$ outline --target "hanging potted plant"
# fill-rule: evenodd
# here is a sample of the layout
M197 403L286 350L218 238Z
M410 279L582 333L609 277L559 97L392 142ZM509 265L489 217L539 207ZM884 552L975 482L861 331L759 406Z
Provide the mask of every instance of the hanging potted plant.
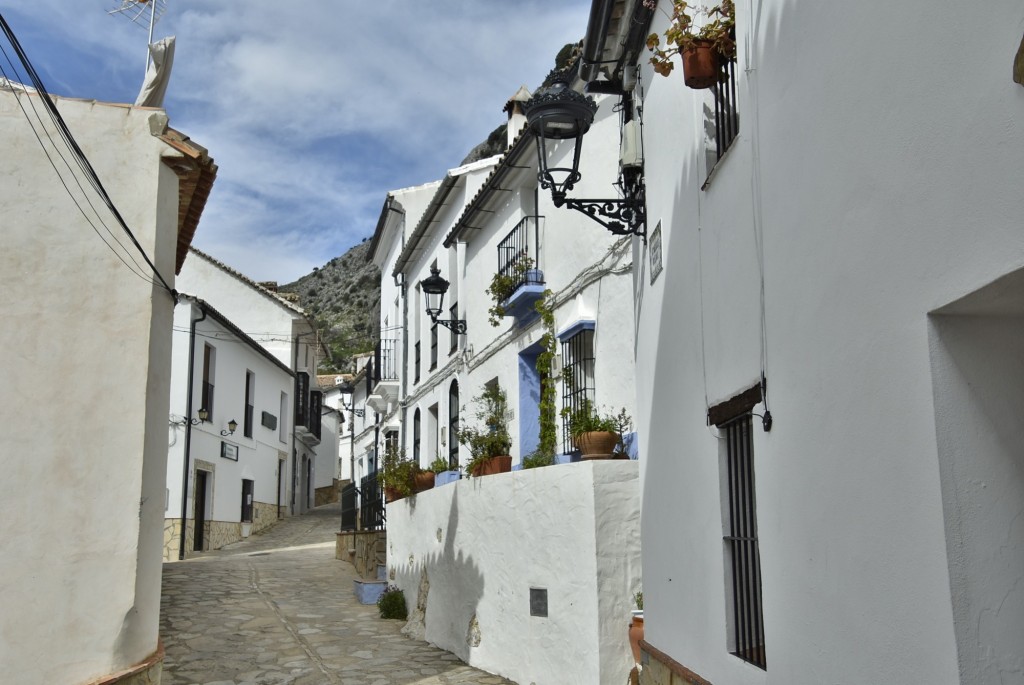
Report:
M672 14L665 13L671 22L663 35L652 33L647 39L647 48L653 52L650 62L657 73L667 77L675 68L674 56L679 55L682 61L685 85L695 89L711 88L722 76L722 60L734 60L736 55L735 30L735 13L733 0L724 0L719 4L704 8L695 6L686 0L673 0ZM645 6L651 9L657 8L657 0L645 0ZM694 26L694 18L699 15L707 19L699 26ZM664 49L661 44L663 37L665 42Z
M511 471L512 457L508 455L511 445L511 437L507 426L509 418L506 393L496 384L486 386L482 393L473 400L479 405L475 415L482 427L471 427L459 428L457 439L469 449L472 458L465 469L474 477Z

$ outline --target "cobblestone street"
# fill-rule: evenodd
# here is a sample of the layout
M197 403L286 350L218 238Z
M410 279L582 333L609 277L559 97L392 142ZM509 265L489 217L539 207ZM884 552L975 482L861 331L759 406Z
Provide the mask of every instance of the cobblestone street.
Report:
M337 504L284 520L265 533L191 560L164 565L161 634L166 651L163 678L165 685L445 685L449 684L510 685L510 681L469 667L453 655L400 634L403 622L380 619L376 607L357 604L351 584L356 574L352 565L334 558L335 536L339 520Z

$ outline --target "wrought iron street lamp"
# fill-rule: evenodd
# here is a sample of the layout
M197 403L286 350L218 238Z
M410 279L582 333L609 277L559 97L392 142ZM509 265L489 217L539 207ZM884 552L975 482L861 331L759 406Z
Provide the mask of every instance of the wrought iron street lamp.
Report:
M442 311L444 297L449 287L449 282L440 276L440 270L436 267L432 267L430 276L419 282L424 295L426 311L432 322L446 327L458 334L465 334L467 329L466 320L458 319L441 320L437 318Z
M226 436L233 435L238 426L237 422L233 419L228 422L228 430L224 430L220 431L221 436Z
M565 206L585 214L615 235L634 235L646 238L645 194L642 170L633 169L621 172L617 184L624 197L607 199L582 199L570 198L566 196L582 178L579 169L582 141L594 120L598 106L593 99L573 90L570 85L572 79L570 70L553 71L549 76L550 85L542 88L523 106L531 133L536 137L538 156L538 181L541 188L550 190L555 207ZM548 145L548 141L575 140L571 167L548 167Z
M345 401L345 395L354 396L355 387L350 381L346 381L339 386L339 388L341 395L341 402L344 410L352 412L354 416L360 417L360 418L364 417L365 412L365 408L354 408L354 402L349 403Z

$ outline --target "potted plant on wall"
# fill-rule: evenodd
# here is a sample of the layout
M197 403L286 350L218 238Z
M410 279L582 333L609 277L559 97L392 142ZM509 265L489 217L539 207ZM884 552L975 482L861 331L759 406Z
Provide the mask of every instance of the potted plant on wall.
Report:
M460 479L461 474L458 468L452 468L447 460L438 452L430 465L430 469L435 475L435 487L453 482Z
M416 465L406 457L406 451L393 445L388 445L385 450L378 476L378 480L384 490L386 502L391 502L409 495L413 492Z
M637 608L633 611L628 633L631 649L636 663L640 663L641 658L640 649L640 642L644 636L643 597L643 592L639 591L634 594L634 602Z
M482 423L482 427L472 426L461 428L458 432L458 440L468 448L472 457L466 469L474 477L510 471L512 458L508 455L511 445L511 437L507 426L509 419L506 393L495 383L485 387L484 391L473 400L478 407L475 413L476 419Z
M735 59L736 54L735 31L735 13L733 0L722 0L720 4L703 8L685 0L673 0L672 14L663 11L671 22L662 36L654 32L648 36L646 44L653 54L650 61L657 73L667 76L674 70L675 64L672 58L678 54L682 60L685 85L697 89L711 88L722 76L721 61ZM657 0L645 0L645 4L650 10L657 7ZM699 26L694 25L694 16L703 16L707 19ZM660 45L663 37L665 42L664 48Z
M585 399L576 411L571 411L568 407L563 410L563 416L568 416L568 428L576 447L580 451L582 459L611 459L618 453L624 453L622 435L633 422L624 408L616 414L598 411L589 399Z

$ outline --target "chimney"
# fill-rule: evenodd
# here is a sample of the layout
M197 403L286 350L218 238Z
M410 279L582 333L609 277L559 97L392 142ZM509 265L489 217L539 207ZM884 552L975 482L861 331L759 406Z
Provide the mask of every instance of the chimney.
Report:
M516 93L508 101L505 106L503 111L508 112L507 137L507 148L510 148L527 122L522 105L531 98L531 93L523 84Z
M273 293L278 293L278 281L263 281L258 284L265 289Z

